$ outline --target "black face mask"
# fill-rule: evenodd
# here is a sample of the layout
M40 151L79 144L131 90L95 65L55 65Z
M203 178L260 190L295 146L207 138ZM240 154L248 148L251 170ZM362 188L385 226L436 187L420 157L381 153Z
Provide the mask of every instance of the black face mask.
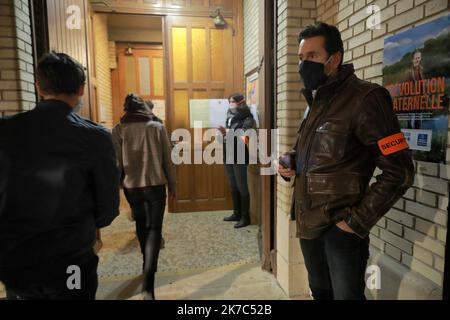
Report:
M316 62L306 60L301 63L299 67L299 72L304 82L306 89L312 91L316 90L319 86L323 84L327 81L328 77L324 72L325 65L328 61L324 64Z

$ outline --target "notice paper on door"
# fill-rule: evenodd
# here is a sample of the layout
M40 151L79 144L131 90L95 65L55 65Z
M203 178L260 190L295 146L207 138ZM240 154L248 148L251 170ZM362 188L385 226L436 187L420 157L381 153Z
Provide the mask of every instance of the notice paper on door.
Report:
M228 110L228 100L224 99L216 99L200 100L194 99L190 101L190 124L191 128L198 128L201 122L201 128L217 128L221 126L225 127L227 114Z

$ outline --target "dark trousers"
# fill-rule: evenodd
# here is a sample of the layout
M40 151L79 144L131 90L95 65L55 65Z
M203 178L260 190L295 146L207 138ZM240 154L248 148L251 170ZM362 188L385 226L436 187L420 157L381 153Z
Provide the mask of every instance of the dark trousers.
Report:
M248 184L247 173L248 165L244 164L226 164L225 167L227 176L230 186L232 192L239 192L242 197L246 197L249 196L249 189Z
M357 235L345 232L336 226L333 226L317 239L309 240L301 239L300 243L308 274L309 284L314 300L365 300L365 275L369 253L369 238L361 239Z
M33 270L24 270L17 273L15 277L20 277L21 280L11 282L15 284L8 284L9 280L5 282L7 298L9 300L95 300L96 294L98 287L98 280L97 269L99 260L97 256L92 253L87 261L84 258L82 265L72 261L69 265L78 265L80 272L80 288L69 289L68 284L70 281L71 274L67 274L67 266L62 266L58 268L46 270L47 275L37 275L33 278Z
M146 279L144 285L144 290L150 292L153 290L154 275L157 271L158 259L161 245L163 221L166 203L166 186L151 187L134 189L128 189L124 190L125 195L129 203L136 222L136 231L140 246L144 259L144 272Z

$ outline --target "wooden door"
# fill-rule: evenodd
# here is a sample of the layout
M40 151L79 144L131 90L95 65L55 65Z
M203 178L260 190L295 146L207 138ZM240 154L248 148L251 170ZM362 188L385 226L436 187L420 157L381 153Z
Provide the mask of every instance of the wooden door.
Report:
M98 94L98 87L95 56L96 54L96 47L93 28L94 12L90 3L88 3L86 7L86 16L87 40L88 70L89 88L90 110L89 109L91 121L99 122L99 114L98 109L99 105L98 103L99 99ZM102 125L106 124L103 121Z
M193 138L194 131L190 126L190 120L189 103L190 99L225 99L235 91L242 91L243 83L236 80L240 78L237 74L243 74L242 60L242 53L237 52L234 36L233 22L228 20L229 26L224 29L216 29L211 18L174 17L166 17L165 26L166 45L168 49L169 71L169 90L170 96L169 121L168 125L172 131L180 128L189 130ZM182 164L177 167L177 199L169 205L171 212L187 212L227 210L232 208L229 187L225 175L223 165L204 165Z
M118 68L112 71L113 95L113 116L114 124L118 123L123 114L123 106L125 98L129 93L134 93L139 95L146 100L164 100L164 72L163 47L158 45L116 43L117 50Z
M83 98L83 107L80 112L84 117L96 120L95 102L92 84L93 80L91 77L93 72L92 67L93 62L89 40L92 36L92 28L90 28L90 3L86 0L47 0L48 34L49 46L50 50L65 53L73 57L83 65L87 74L87 83L84 97Z

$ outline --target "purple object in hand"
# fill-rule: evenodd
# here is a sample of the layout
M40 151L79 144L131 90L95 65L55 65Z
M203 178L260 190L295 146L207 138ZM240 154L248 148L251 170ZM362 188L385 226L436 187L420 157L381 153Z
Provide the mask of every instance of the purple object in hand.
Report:
M280 157L279 160L279 164L285 168L288 169L296 171L296 165L295 154L291 153L286 153Z

